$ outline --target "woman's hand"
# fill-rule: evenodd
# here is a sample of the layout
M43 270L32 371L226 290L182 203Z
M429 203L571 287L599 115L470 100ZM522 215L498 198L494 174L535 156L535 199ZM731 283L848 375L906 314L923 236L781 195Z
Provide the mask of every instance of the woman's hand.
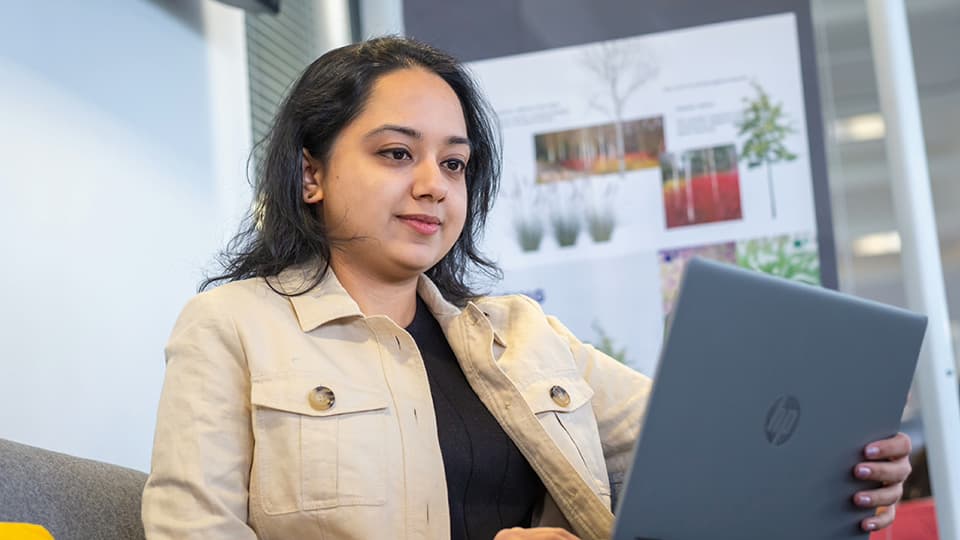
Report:
M559 528L537 528L527 529L516 527L502 530L495 536L494 540L579 540L579 538L566 530Z
M860 479L882 482L883 486L877 489L857 492L853 498L855 505L867 508L886 507L884 511L861 522L862 529L866 531L875 531L887 527L893 522L895 515L895 504L903 495L903 483L911 472L909 457L911 450L911 440L907 435L901 433L891 438L871 443L866 446L864 453L867 460L856 465L854 475Z

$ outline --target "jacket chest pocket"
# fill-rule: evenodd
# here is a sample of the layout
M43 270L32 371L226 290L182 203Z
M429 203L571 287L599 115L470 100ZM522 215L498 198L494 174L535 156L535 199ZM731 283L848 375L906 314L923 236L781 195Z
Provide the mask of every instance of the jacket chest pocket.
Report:
M578 376L566 376L553 377L547 376L543 380L533 383L522 391L524 398L548 433L569 461L580 473L583 478L601 498L608 499L610 495L609 481L596 419L590 401L595 393L588 383Z
M389 413L387 391L363 386L352 380L338 380L316 374L295 374L252 381L251 398L255 440L250 496L258 499L267 515L351 505L381 505L385 503L386 424Z

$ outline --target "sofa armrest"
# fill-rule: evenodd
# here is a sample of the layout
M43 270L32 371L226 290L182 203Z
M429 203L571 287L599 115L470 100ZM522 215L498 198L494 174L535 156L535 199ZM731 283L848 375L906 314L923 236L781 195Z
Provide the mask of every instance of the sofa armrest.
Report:
M0 521L34 523L44 526L58 540L82 539L125 540L138 540L144 538L140 509L141 496L147 475L142 472L113 465L75 457L1 439L0 440Z

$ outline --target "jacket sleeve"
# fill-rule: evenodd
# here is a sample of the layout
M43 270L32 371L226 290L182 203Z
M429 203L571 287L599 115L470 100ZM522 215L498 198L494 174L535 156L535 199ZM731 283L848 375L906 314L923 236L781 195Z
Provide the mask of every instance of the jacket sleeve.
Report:
M256 535L247 524L249 480L253 446L249 397L249 375L241 342L229 313L219 305L214 291L199 295L189 302L179 317L166 348L166 371L159 406L150 474L143 493L142 514L146 535L149 540L184 539L205 539L256 540Z
M614 509L630 462L635 441L639 435L652 385L651 379L576 338L559 320L551 316L548 320L553 329L568 342L583 376L594 391L592 405L598 426L611 488Z

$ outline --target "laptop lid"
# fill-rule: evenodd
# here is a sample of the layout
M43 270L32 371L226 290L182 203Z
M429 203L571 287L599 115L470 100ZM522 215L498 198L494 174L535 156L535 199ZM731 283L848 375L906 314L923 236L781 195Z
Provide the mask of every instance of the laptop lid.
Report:
M866 444L896 434L926 327L926 317L836 292L696 258L688 264L669 327L641 433L616 511L614 539L679 540L717 538L798 540L864 538L859 522L873 512L856 507L851 500L855 491L874 487L851 474Z

